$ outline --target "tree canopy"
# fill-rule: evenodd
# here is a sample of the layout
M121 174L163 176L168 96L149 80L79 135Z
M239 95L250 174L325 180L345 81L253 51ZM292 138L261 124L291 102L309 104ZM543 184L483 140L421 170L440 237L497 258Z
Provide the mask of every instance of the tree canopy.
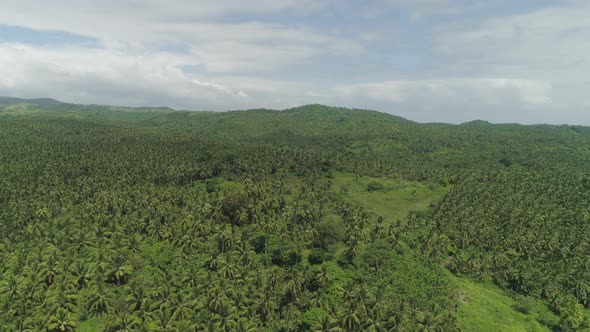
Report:
M522 126L472 122L461 125L419 124L382 113L312 105L283 111L259 110L219 113L86 106L49 102L0 105L0 321L5 331L75 331L94 321L107 331L458 331L455 289L450 273L490 281L515 294L546 301L561 321L547 324L551 329L574 330L587 326L585 308L590 307L590 174L590 128L577 126ZM377 215L368 207L348 199L345 188L333 191L334 178L342 173L448 188L448 194L425 210L412 212L401 220L388 215ZM366 185L367 192L383 192L392 189L377 180Z

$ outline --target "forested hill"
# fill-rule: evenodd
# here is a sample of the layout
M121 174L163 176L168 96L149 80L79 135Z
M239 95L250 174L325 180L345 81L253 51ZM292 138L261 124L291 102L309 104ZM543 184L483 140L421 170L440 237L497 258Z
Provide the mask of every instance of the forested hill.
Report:
M193 112L159 108L132 108L61 103L56 100L0 98L0 326L2 331L350 331L572 331L588 329L590 298L590 128L577 126L498 124L476 121L460 124L421 124L380 112L312 105L277 111L263 109L225 112Z
M395 116L374 111L310 105L279 111L265 109L227 112L206 112L176 111L166 108L130 108L94 105L79 105L63 103L48 99L14 100L0 98L0 104L13 100L10 105L0 106L0 116L8 120L51 120L60 119L92 121L103 124L140 128L144 131L165 128L166 132L180 135L190 133L208 139L221 139L225 142L244 142L290 148L320 149L338 153L358 162L375 163L388 161L384 167L404 173L437 173L452 177L458 171L477 169L499 170L512 165L541 170L552 169L564 169L584 172L590 160L590 127L563 125L539 125L493 124L483 121L472 121L460 125L440 124L420 124ZM405 174L416 179L420 174ZM228 147L229 151L237 149Z

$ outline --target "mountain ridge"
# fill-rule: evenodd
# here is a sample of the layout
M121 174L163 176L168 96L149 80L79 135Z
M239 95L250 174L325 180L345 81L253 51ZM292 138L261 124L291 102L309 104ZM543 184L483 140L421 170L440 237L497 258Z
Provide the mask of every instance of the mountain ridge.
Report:
M439 121L419 122L411 120L401 116L384 111L377 110L326 105L315 103L307 104L281 109L258 108L240 109L234 109L222 111L177 109L166 106L126 106L102 104L84 104L65 102L56 99L44 97L36 98L23 98L7 96L0 96L0 112L3 108L21 105L30 107L32 105L36 106L43 110L59 111L70 110L78 111L82 110L87 111L98 111L103 110L125 112L150 112L159 111L169 113L182 113L187 112L204 114L208 113L221 114L229 114L239 112L247 112L251 113L262 112L292 114L313 114L318 112L343 115L357 114L361 113L366 115L370 114L374 117L390 120L394 119L398 122L406 124L418 124L432 126L459 126L475 128L488 128L500 125L516 125L528 127L541 126L561 126L585 128L585 125L573 124L557 124L541 123L527 124L515 122L491 122L487 120L479 119L468 120L460 123L441 122Z

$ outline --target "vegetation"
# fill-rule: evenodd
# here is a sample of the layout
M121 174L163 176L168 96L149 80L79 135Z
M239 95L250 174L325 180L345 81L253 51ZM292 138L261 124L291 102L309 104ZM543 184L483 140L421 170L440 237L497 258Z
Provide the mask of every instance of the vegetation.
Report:
M461 125L419 124L382 113L312 105L281 111L262 110L216 113L66 104L51 100L0 99L0 323L5 331L452 331L525 329L570 331L587 329L590 303L590 177L586 174L590 158L590 128L573 126L547 126L493 125L480 121Z

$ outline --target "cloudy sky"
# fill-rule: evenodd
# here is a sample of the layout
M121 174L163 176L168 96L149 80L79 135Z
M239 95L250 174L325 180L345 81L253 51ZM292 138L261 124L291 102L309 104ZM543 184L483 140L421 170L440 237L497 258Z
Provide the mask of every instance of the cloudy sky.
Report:
M49 2L28 0L0 0L0 95L20 97L50 97L69 102L137 106L169 106L181 109L218 111L261 107L279 109L311 103L374 109L423 122L440 121L457 123L477 119L499 122L590 124L590 9L590 1L576 0L183 0L54 0Z

